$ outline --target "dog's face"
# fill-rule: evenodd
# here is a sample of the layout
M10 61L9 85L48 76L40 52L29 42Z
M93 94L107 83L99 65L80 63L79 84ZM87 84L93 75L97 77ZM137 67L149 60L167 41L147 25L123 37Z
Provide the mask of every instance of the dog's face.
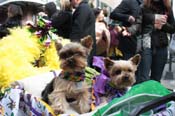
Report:
M135 79L135 73L137 69L138 64L139 65L141 58L142 57L138 54L132 57L128 60L123 60L115 61L108 59L110 58L105 58L104 61L106 70L107 70L111 79L111 81L115 86L117 88L121 89L126 88L133 85L134 84L136 80Z
M87 58L90 52L90 51L92 48L93 41L91 36L87 36L81 39L81 43L78 43L72 42L68 44L67 44L60 49L58 53L60 58L61 63L60 66L64 71L73 72L77 71L81 71L83 69L87 66Z

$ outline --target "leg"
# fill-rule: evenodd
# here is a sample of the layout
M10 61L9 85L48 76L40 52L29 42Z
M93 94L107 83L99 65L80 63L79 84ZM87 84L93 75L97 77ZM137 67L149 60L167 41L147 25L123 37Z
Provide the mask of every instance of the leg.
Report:
M56 79L54 79L49 83L48 83L44 90L43 90L41 94L42 98L42 100L46 102L47 103L49 103L48 96L51 92L52 94L54 81Z
M150 48L148 48L144 49L140 54L141 54L141 61L138 67L136 74L136 82L137 84L142 82L150 80L150 78L149 74L151 69L152 57L152 52Z
M64 92L60 92L54 91L49 95L49 100L51 104L51 106L53 109L55 114L60 114L65 112L65 111L69 106L69 105L66 100L66 97Z
M153 58L151 59L153 59L152 63L151 72L151 79L155 80L160 82L162 75L162 73L164 69L164 67L167 61L167 57L168 55L167 51L167 47L163 48L160 48L156 49L156 51L154 55L153 53Z
M77 99L78 103L78 107L80 111L80 113L86 113L90 111L90 94L87 88L85 91L84 89L83 93L82 91L78 97L78 101Z

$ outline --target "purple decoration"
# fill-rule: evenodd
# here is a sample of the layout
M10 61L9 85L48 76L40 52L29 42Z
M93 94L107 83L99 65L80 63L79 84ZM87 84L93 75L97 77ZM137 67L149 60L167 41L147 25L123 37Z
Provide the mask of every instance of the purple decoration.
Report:
M93 59L93 66L100 68L102 70L104 70L104 63L103 58L105 57L98 56L94 56Z
M164 105L161 105L153 109L155 113L156 112L159 112L165 110L166 110L166 104L162 104Z
M117 47L119 43L119 34L115 29L115 27L111 27L113 28L109 28L110 33L111 37L111 46L113 46Z
M104 59L103 61L104 57L98 56L94 56L93 59L93 66L96 67L100 68L101 72L102 73L106 75L108 78L109 76L109 75L106 69L105 70Z
M105 86L108 81L109 81L109 77L108 77L105 75L101 73L100 75L96 76L96 81L94 82L96 82L94 86L94 90L99 93L101 94L105 94Z

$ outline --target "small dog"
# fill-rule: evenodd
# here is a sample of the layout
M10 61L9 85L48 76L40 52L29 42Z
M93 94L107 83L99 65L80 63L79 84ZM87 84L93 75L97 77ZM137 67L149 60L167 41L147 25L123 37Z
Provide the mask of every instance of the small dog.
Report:
M72 42L62 47L58 52L61 63L60 66L62 70L59 76L53 79L46 87L42 93L42 97L50 104L53 109L55 114L59 114L63 113L69 108L69 104L66 99L72 98L76 100L77 102L77 109L79 109L78 113L85 113L89 111L90 111L90 95L89 88L87 84L84 80L85 76L85 68L87 65L87 58L92 48L93 41L91 37L92 36L87 36L82 39L80 43Z
M113 99L113 98L120 97L126 93L129 87L130 87L136 82L135 77L135 73L140 62L141 58L142 57L138 54L128 59L130 60L117 60L115 61L108 58L104 58L102 59L104 62L104 70L103 76L98 76L100 77L96 78L96 84L94 85L94 89L97 94L96 95L96 100L97 104L101 104L102 103L107 102Z
M133 85L136 82L135 77L135 73L140 62L141 58L142 57L138 54L136 54L136 55L132 57L128 60L118 60L114 61L109 59L110 58L105 58L104 61L105 67L108 73L109 73L110 81L114 84L116 88L120 89L124 89L128 87Z

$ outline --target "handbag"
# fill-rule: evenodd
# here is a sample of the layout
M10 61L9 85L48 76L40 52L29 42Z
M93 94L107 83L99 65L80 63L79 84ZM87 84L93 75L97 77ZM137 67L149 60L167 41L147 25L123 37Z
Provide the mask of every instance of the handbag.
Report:
M169 49L170 53L174 54L175 52L175 34L173 34L169 44Z
M141 35L140 34L137 38L137 47L136 52L139 52L147 48L151 48L151 37L149 33Z

